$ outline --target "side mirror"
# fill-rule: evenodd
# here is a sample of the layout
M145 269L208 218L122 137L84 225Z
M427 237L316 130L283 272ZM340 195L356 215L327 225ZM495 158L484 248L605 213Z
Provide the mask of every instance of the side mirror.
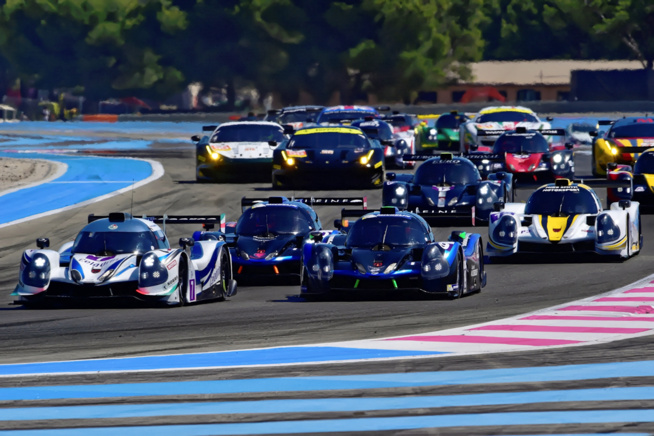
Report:
M611 162L607 164L607 171L613 171L617 169L618 168L618 164L614 162Z
M619 203L619 207L624 210L630 207L631 205L631 201L627 200L620 200Z
M323 238L323 234L321 232L317 232L317 231L315 232L311 232L310 235L311 240L312 240L317 243L321 242Z
M589 136L593 137L597 137L598 135L598 131L590 131L589 134Z
M421 186L419 185L411 185L410 193L416 195L421 194L422 192Z
M39 238L37 239L36 240L36 244L39 249L49 248L49 238Z
M546 119L548 121L553 121L554 117L552 116L547 116Z
M287 135L291 135L295 133L295 130L293 126L288 124L286 124L282 126L283 128L283 134Z
M390 139L385 139L387 140L380 140L380 143L383 145L388 146L392 146L394 145L394 141Z
M530 226L533 222L533 217L531 216L526 216L522 218L521 225L524 226Z
M272 141L268 141L268 145L271 147L276 147L278 145L277 141L271 140Z
M397 179L396 178L396 173L392 172L388 172L390 173L386 173L386 180L390 180L389 181Z
M411 251L411 255L414 260L418 259L422 259L423 254L424 250L421 246L420 248L413 248Z
M494 211L501 211L504 207L505 203L500 201L501 202L496 202L493 204L494 208Z
M191 138L192 141L195 142L199 142L201 138L199 135L193 135Z
M573 149L574 148L574 144L572 143L565 143L565 148L569 150Z
M469 147L470 150L476 151L478 149L478 145L476 144L471 144Z
M591 227L596 225L596 215L590 215L592 216L587 216L586 220L586 224Z
M304 242L305 239L303 235L296 235L295 241L297 246L301 248L303 246Z
M343 227L341 219L335 219L333 223L335 228L339 230Z
M187 238L180 238L179 240L179 244L181 248L185 249L188 247L192 247L194 244L194 240L195 239L186 237Z

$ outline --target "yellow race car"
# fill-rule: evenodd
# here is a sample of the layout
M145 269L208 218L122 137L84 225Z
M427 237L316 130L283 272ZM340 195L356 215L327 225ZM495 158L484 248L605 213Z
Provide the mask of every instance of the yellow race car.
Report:
M607 164L614 163L621 165L634 165L640 154L649 148L654 147L654 117L626 117L613 122L600 120L599 124L611 124L609 130L602 136L596 138L593 144L591 168L594 176L607 176Z

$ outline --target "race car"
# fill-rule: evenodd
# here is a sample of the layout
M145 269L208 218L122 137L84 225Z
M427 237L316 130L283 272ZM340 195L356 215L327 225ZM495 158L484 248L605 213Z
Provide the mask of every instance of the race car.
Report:
M388 107L376 107L366 106L349 105L345 106L334 106L325 108L316 116L316 124L329 125L337 124L348 125L353 121L359 119L363 119L368 117L377 118L381 117L380 111L385 111L391 109Z
M362 188L381 188L385 172L383 148L375 141L370 140L360 128L349 126L316 126L301 129L295 132L289 141L276 148L273 154L272 185L273 189L282 189L300 186L312 188L326 188L341 187L349 189Z
M526 203L507 203L501 206L501 210L491 213L489 225L489 239L486 252L490 256L508 256L519 253L593 253L621 258L628 258L640 251L642 244L640 209L640 203L626 200L610 204L609 210L603 210L601 202L596 193L589 186L564 179L559 179L553 183L547 184L534 191Z
M392 207L383 207L380 211L367 213L347 228L347 236L323 242L318 234L316 243L304 245L301 295L310 298L338 290L353 294L364 290L387 291L401 291L413 289L435 294L445 294L455 299L464 294L480 291L486 283L481 235L455 231L447 241L437 242L428 223L419 215Z
M514 195L512 174L505 172L490 173L487 180L483 180L475 164L465 157L456 157L449 153L443 153L438 157L431 157L420 165L414 174L387 173L387 181L383 184L382 204L413 212L420 215L432 224L463 218L471 221L474 226L477 220L487 221L495 203L513 201Z
M517 106L494 106L482 109L474 119L467 121L460 125L460 147L463 152L477 151L482 152L491 152L492 147L499 136L501 131L514 130L518 127L523 127L528 130L551 129L551 124L548 122L542 122L532 110L525 107ZM493 134L478 134L484 130L490 130L496 132Z
M640 153L654 146L654 117L626 117L613 122L606 120L599 121L599 125L611 125L602 137L597 137L593 144L591 168L594 176L606 176L607 172L606 168L609 163L632 165L636 162Z
M624 182L626 186L607 187L607 196L609 202L614 202L622 200L633 200L639 202L643 210L647 209L648 213L654 210L654 147L644 151L638 158L633 168L628 165L619 165L611 162L607 166L607 175L608 181L615 182Z
M220 232L208 231L195 233L193 237L197 240L225 239L229 245L233 263L234 275L240 284L276 278L287 279L300 278L302 248L304 244L311 241L310 236L311 232L320 232L326 239L331 234L340 232L333 230L324 230L317 214L312 206L361 206L363 211L368 205L365 197L290 198L285 197L249 198L244 197L240 202L245 211L234 225L227 224L225 231Z
M28 305L54 301L67 302L102 300L113 298L131 299L149 303L180 306L189 303L212 299L223 300L236 294L236 282L233 278L230 252L224 241L218 240L194 242L192 238L180 238L181 248L171 248L167 236L157 223L171 224L181 223L192 224L221 222L225 217L187 216L152 216L141 218L134 218L128 213L117 212L104 217L90 215L88 224L80 231L75 240L64 244L59 250L49 249L49 238L37 238L38 249L27 249L21 259L18 284L12 295L18 297L17 302Z
M266 121L275 122L282 125L291 125L295 130L315 123L316 115L324 108L323 106L309 105L304 106L295 106L285 107L281 109L268 111L264 119Z
M415 154L416 146L416 132L415 127L420 123L415 114L401 113L397 111L393 111L391 115L385 115L381 118L391 125L393 130L393 136L397 138L402 139L408 144L410 152Z
M417 138L417 150L421 152L437 152L442 151L456 152L460 151L460 127L462 123L469 121L469 116L464 113L460 113L455 110L449 113L438 115L417 115L421 122L416 128Z
M404 139L395 135L391 126L386 122L380 119L367 118L363 120L356 120L351 123L352 126L360 128L371 140L377 142L384 149L384 153L386 166L393 166L397 168L413 168L415 162L404 161L403 156L409 154L413 154L414 150L410 146Z
M483 153L476 153L465 155L477 164L482 176L486 177L490 172L503 171L512 173L516 182L531 183L540 183L549 182L559 178L574 178L574 156L571 143L562 150L552 151L545 136L564 136L566 132L562 129L552 129L533 131L519 126L515 130L507 131L496 131L490 130L477 132L480 136L487 135L500 135L494 144L489 154Z
M284 127L276 123L260 121L225 122L217 126L203 126L203 131L212 131L211 135L202 137L195 135L191 138L196 144L196 181L201 182L215 181L222 182L241 180L266 180L271 169L273 150L282 142L286 140Z

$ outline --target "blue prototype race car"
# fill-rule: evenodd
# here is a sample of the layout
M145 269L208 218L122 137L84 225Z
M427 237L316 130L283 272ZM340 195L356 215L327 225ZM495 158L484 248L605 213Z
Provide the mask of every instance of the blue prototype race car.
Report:
M228 225L225 232L196 232L194 239L205 240L225 238L230 248L235 276L242 284L263 279L300 277L302 247L307 242L311 242L310 233L318 231L326 237L335 231L323 230L318 216L312 207L319 205L350 206L367 206L366 197L324 198L299 198L290 200L284 197L271 197L266 199L258 198L243 198L241 203L245 210L235 225Z
M414 289L435 294L446 294L455 299L464 294L481 290L486 284L481 235L454 231L449 240L444 242L437 242L428 223L419 215L392 207L384 207L379 211L365 214L352 225L348 227L347 236L304 245L301 292L305 297L329 293L334 290L342 290L351 293L366 289L396 291Z
M443 153L437 157L431 157L419 166L414 175L410 174L388 173L383 188L382 204L417 213L433 224L454 219L471 219L473 226L478 219L487 222L496 202L513 201L514 196L512 175L505 172L490 173L487 180L483 180L475 164L465 157L454 157L451 153ZM416 159L425 157L423 155L415 155Z

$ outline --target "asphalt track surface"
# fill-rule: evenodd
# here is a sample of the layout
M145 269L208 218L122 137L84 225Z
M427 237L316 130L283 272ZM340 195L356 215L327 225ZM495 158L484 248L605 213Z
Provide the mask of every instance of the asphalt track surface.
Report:
M644 248L641 254L623 263L591 259L553 259L548 263L525 262L488 265L488 284L481 293L456 300L427 298L421 294L346 297L317 302L306 302L298 297L298 285L240 286L238 295L228 301L175 308L97 307L28 310L12 304L21 251L34 245L34 238L48 236L53 247L73 239L89 215L132 210L134 214L227 214L228 220L239 217L241 197L279 195L266 184L199 184L194 182L194 155L188 143L165 143L127 155L159 160L167 173L155 182L101 202L0 229L0 364L222 351L398 336L475 324L516 315L603 293L626 285L651 274L654 257L654 217L643 215ZM334 385L327 396L325 388L289 391L274 386L250 392L164 393L153 402L170 402L170 409L179 411L194 403L196 412L115 418L92 412L89 417L62 414L58 420L49 415L18 421L11 417L13 407L38 407L135 404L150 402L152 393L130 400L123 393L100 400L62 398L46 401L39 396L14 400L0 394L0 406L6 414L0 420L0 433L31 428L35 434L70 434L70 429L119 425L125 434L139 434L147 424L158 434L241 434L342 432L349 434L373 431L377 434L546 434L618 432L632 434L654 433L654 376L629 370L605 373L602 377L584 376L590 367L578 367L572 381L542 375L563 365L591 365L606 362L641 362L645 366L654 366L654 348L651 335L607 344L512 353L368 362L147 373L0 378L0 388L70 385L265 379L284 377L313 377L333 381L347 375L452 371L507 370L514 368L538 368L538 373L519 380L495 380L496 373L488 372L471 384L455 381L442 385ZM265 407L256 412L264 400L326 399L341 400L341 407L331 410L327 407L269 412ZM425 400L421 396L500 394L521 391L530 398L442 405ZM356 397L418 399L394 408L378 404L347 407L342 402ZM606 397L606 389L644 387L651 395ZM370 207L380 206L381 191L343 191L338 195L367 195ZM319 207L318 212L326 228L340 214L338 207ZM589 174L589 155L578 155L576 162L578 174ZM225 401L252 401L250 413L227 407ZM536 393L566 390L554 403L537 398ZM194 229L169 227L170 240L190 235ZM197 406L214 401L225 412L203 413ZM326 191L296 191L295 196L330 196L338 193ZM487 236L484 227L455 227ZM250 427L210 427L216 424L258 424ZM454 228L435 229L444 240ZM362 418L381 419L366 427ZM530 191L520 191L517 199L526 200ZM411 424L383 421L410 418ZM41 429L67 429L57 433L43 433ZM577 398L571 390L585 390ZM572 412L570 420L560 415ZM111 435L115 426L104 430Z

